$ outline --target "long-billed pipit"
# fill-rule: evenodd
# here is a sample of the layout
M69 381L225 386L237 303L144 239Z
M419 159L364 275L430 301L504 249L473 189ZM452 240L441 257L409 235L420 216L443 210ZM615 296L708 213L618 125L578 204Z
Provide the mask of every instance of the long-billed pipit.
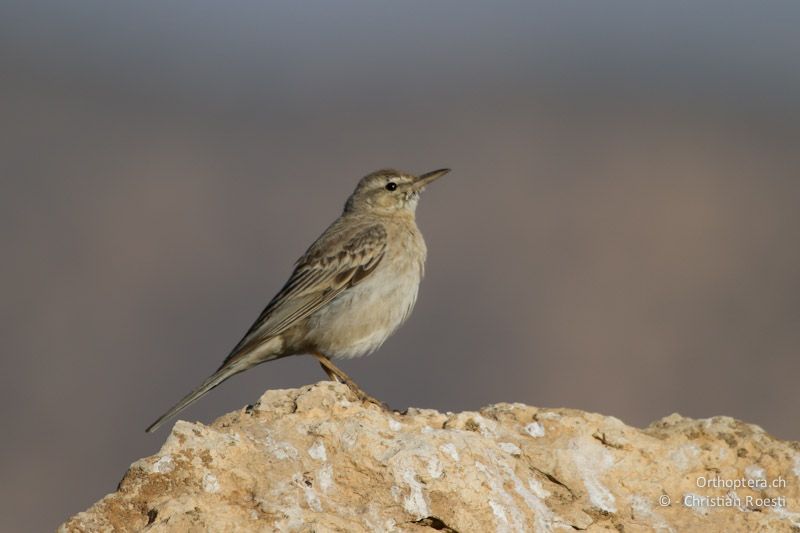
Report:
M361 179L346 203L343 214L328 227L297 262L290 278L227 357L217 371L145 430L150 432L229 378L261 363L296 354L313 354L329 377L347 384L360 399L370 399L349 377L332 363L330 359L348 359L373 353L407 319L415 303L427 253L425 242L415 222L415 210L421 193L426 186L450 170L441 169L418 176L388 169L374 172Z

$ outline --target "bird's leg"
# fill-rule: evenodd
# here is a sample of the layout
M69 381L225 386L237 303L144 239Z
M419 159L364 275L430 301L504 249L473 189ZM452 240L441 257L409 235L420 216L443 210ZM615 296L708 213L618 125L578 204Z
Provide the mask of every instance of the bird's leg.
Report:
M339 382L344 384L362 401L373 403L380 406L385 409L389 409L387 405L372 397L366 393L344 372L332 363L328 357L320 353L313 353L314 357L316 357L322 368L331 380Z
M332 362L328 357L320 353L312 354L316 357L322 368L331 380L346 384L350 388L355 392L361 390L350 377L335 365Z
M341 383L345 383L350 387L353 380L340 369L333 364L328 357L322 354L314 353L314 356L318 361L322 369L328 376L330 380Z

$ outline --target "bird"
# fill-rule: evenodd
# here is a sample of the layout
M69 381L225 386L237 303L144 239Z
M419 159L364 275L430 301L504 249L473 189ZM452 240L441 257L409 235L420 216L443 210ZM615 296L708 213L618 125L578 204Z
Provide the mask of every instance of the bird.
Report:
M451 171L443 168L418 175L392 169L378 170L363 177L347 200L342 214L327 228L295 263L292 274L214 373L149 426L145 431L150 433L229 378L262 363L294 355L310 354L315 357L329 378L347 385L358 399L381 404L367 394L345 373L332 363L332 359L349 359L367 355L378 349L408 318L416 302L420 282L424 274L427 247L414 217L421 193L430 184Z

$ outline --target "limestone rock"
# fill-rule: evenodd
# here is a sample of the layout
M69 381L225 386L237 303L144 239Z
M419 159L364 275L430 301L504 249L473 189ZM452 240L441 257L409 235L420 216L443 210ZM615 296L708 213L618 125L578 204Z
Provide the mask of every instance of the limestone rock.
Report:
M329 381L299 389L267 391L256 406L225 415L211 425L178 421L158 454L134 462L116 491L67 521L58 531L199 531L373 532L377 531L540 532L564 530L611 531L795 531L800 529L800 445L776 440L759 428L723 416L697 421L672 414L643 430L627 426L615 418L568 409L541 409L520 404L496 404L478 412L446 413L414 408L401 415L355 401L346 387Z

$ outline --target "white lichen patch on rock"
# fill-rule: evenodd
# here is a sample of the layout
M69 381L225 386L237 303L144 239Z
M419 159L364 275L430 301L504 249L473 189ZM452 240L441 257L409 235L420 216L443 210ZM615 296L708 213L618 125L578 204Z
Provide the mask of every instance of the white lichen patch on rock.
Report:
M490 495L489 504L496 519L495 527L498 532L512 531L523 531L525 528L525 521L513 498L505 489L504 484L504 480L497 470L491 466L488 466L479 461L475 461L475 469L482 474L490 489Z
M756 483L766 481L766 475L764 469L758 465L753 464L746 467L744 472L746 477Z
M316 441L308 450L309 455L313 458L319 461L327 461L327 456L326 449L324 443L321 441Z
M320 468L317 472L317 481L321 490L326 494L333 486L333 469L330 464L326 464Z
M700 450L695 444L687 444L679 447L670 453L669 458L680 470L685 470L697 465L697 461L700 456Z
M648 524L655 531L661 533L674 533L674 530L658 512L654 511L650 502L645 498L640 495L633 495L631 498L631 512L632 518L640 523Z
M171 472L174 468L174 463L171 455L167 454L159 458L152 466L152 472L157 473L167 473Z
M399 474L401 478L401 482L409 488L408 492L403 498L403 507L410 515L416 519L421 519L429 515L429 509L427 499L423 491L423 485L418 478L414 468L408 462L401 462L399 469Z
M282 441L276 441L272 436L268 434L264 441L266 447L278 460L296 459L298 455L298 451L293 445L288 442Z
M312 484L303 478L302 474L295 474L293 480L303 491L307 505L312 510L316 512L322 512L322 504L314 489Z
M800 456L797 445L776 440L758 428L723 416L699 421L671 415L640 431L614 418L567 409L539 409L521 404L495 404L477 412L443 413L426 409L409 409L404 415L357 401L343 384L325 382L297 389L266 392L253 408L227 414L211 425L177 421L158 454L135 462L114 492L61 525L60 532L119 531L273 531L420 532L438 529L463 532L644 531L790 531L800 526ZM733 494L727 489L700 488L696 482L701 477L764 479L788 478L785 487L754 490L737 487L735 497L785 498L785 505L759 508L704 506L705 497ZM698 496L697 505L684 505L684 495Z
M541 423L537 422L531 422L524 427L524 431L529 435L536 438L545 436L545 431L544 427Z
M220 485L218 479L211 473L206 473L203 477L202 482L202 486L204 491L208 493L217 493L220 489Z
M603 447L598 447L595 443L584 438L578 438L569 442L568 446L574 463L578 468L590 501L593 507L609 513L615 513L617 509L614 495L604 483L603 479L605 472L614 464L614 455Z
M454 444L448 442L439 446L439 450L444 454L454 461L460 461L460 456L457 449Z
M512 455L520 456L522 453L521 449L513 443L509 442L500 442L498 445L499 448L505 452Z

